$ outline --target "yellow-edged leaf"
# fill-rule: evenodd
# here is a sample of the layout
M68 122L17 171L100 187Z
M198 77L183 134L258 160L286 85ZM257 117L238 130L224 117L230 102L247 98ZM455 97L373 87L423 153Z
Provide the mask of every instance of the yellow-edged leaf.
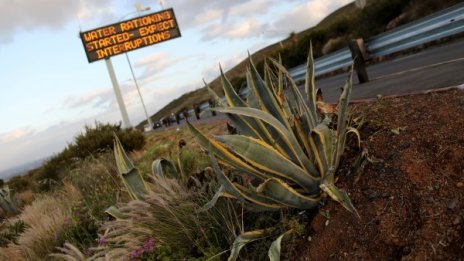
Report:
M319 191L318 186L318 181L310 176L306 171L283 156L275 149L271 146L260 140L245 136L239 135L223 135L217 137L218 140L226 144L235 152L242 157L253 166L283 180L289 180L296 183L310 193L316 193Z
M306 196L298 192L292 188L287 184L278 179L270 178L260 185L257 190L259 192L275 201L288 206L299 209L311 209L317 206L319 201L319 196Z

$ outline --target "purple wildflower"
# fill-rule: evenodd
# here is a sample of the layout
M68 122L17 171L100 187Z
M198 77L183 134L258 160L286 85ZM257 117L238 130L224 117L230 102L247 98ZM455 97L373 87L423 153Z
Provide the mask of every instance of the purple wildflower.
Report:
M104 245L108 243L108 242L105 236L104 235L100 235L98 239L98 241L97 239L99 245Z
M130 257L133 258L140 258L143 253L143 249L139 249L135 250L130 253Z
M155 239L153 238L149 238L143 245L143 250L148 253L150 253L154 252L154 247Z
M130 254L130 257L133 258L139 258L145 253L153 253L154 251L154 249L155 239L150 237L142 246L142 247L132 251Z
M64 220L64 224L65 226L70 224L70 219L67 217L65 217Z

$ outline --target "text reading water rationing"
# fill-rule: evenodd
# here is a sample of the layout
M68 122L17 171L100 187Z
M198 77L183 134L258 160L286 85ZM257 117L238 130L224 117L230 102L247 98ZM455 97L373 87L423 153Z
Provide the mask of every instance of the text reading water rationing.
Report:
M140 17L80 33L81 38L87 55L88 61L92 62L126 52L172 39L176 38L181 36L176 19L174 14L173 9L168 9L159 12Z

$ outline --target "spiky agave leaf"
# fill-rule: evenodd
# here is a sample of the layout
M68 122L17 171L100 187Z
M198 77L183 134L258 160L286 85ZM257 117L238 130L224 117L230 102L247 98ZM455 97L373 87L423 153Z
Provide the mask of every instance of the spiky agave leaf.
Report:
M317 117L314 117L314 113L310 109L306 103L306 99L304 97L301 93L295 82L288 71L284 66L274 59L270 58L275 67L283 73L284 77L288 80L290 89L294 96L297 104L297 107L296 107L298 115L301 115L308 124L309 128L308 132L317 125L318 121Z
M132 199L139 199L147 194L147 186L145 182L137 169L133 164L127 155L118 137L115 134L114 145L114 154L119 175L122 179L126 187L128 192Z
M313 129L309 135L310 137L309 139L311 148L320 173L323 181L331 170L335 167L332 164L332 158L334 151L334 131L328 128L328 126L323 123L321 123Z
M281 179L270 178L263 183L257 188L257 192L261 193L262 195L267 197L288 207L300 209L311 209L316 207L319 201L319 197L314 195L308 196L294 189L286 183L280 180Z
M128 218L128 216L124 214L121 210L114 206L111 206L105 210L105 213L112 217L116 219L124 219Z
M305 91L307 96L309 112L311 113L311 116L317 123L318 119L316 105L317 102L316 97L315 76L315 72L313 55L312 44L310 44L310 48L309 52L306 66L305 83Z
M214 108L213 110L220 112L227 113L231 113L244 116L251 117L258 119L267 124L275 130L277 134L274 138L276 141L280 141L288 146L290 151L287 153L291 154L289 155L280 149L280 152L285 155L294 162L299 165L307 171L311 176L317 177L320 175L315 168L314 164L311 162L299 144L294 134L275 118L267 112L252 108L245 107L241 108Z
M241 249L247 244L254 241L269 237L275 234L276 230L275 228L270 228L268 229L256 230L242 233L236 238L232 246L231 250L231 254L228 259L228 261L233 261L237 259L239 255Z
M173 163L170 161L166 159L162 158L158 158L152 162L152 174L155 176L163 177L168 178L173 178L180 179L180 177Z
M237 183L232 182L221 170L214 156L215 155L210 155L212 166L216 176L220 184L222 184L222 188L216 195L218 195L218 197L223 196L234 198L246 204L253 204L261 210L273 211L281 209L286 206L280 204L265 196L261 195L253 190L245 187ZM221 193L221 190L225 193Z
M332 183L327 182L320 185L320 188L325 192L334 200L338 202L346 209L352 213L356 214L356 216L360 217L359 213L358 212L352 203L347 193L346 192L339 189Z
M337 121L337 125L336 136L337 144L335 148L334 156L332 166L338 166L341 157L344 151L345 147L346 135L347 129L348 107L352 89L352 68L351 73L344 86L342 93L339 98L339 101L337 106L338 110L337 117L338 117ZM333 176L328 178L333 179Z
M281 251L281 242L284 237L290 235L292 232L293 234L293 229L291 229L282 234L273 241L269 249L268 254L270 261L280 261Z
M274 177L281 179L292 184L296 183L299 185L309 193L317 193L318 181L313 177L307 174L305 170L285 157L270 145L260 140L245 136L237 135L224 135L216 137L218 140L227 145L236 153L246 160L250 164Z

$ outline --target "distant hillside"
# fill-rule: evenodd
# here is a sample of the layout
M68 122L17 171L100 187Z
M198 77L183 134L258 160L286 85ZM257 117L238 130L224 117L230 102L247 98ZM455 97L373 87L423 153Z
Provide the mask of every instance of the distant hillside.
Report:
M333 12L315 26L297 33L292 32L287 38L264 48L251 55L252 59L259 69L266 57L275 57L280 54L283 64L288 68L296 66L305 62L311 40L315 57L335 51L346 46L349 40L361 37L367 39L372 36L425 16L463 1L462 0L368 0L365 8L361 10L355 7L354 3L349 4ZM164 116L179 112L186 108L190 108L209 99L209 94L202 85L198 89L182 95L151 116L152 121L157 121ZM244 75L248 61L247 58L225 73L235 87L239 88L245 80ZM222 93L219 76L209 84L217 93ZM142 129L146 121L137 124L137 128Z
M40 167L50 158L48 157L41 159L27 163L5 170L0 172L0 179L8 180L10 178L16 176L24 175L28 173L30 171Z

